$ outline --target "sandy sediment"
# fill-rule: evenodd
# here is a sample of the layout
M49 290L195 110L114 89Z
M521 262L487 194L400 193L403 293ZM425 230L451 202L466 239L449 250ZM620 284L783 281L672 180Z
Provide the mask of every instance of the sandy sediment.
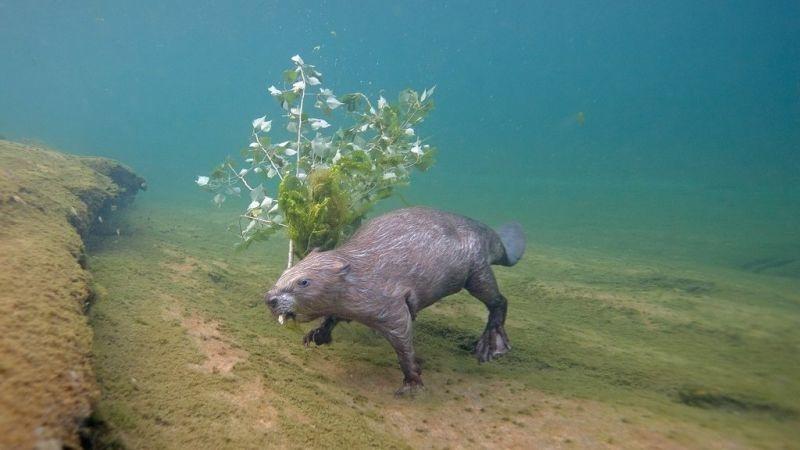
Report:
M84 312L91 300L90 277L86 270L82 236L105 225L100 218L127 204L144 185L144 181L125 166L107 159L72 156L43 148L0 140L0 331L0 448L45 448L80 447L81 430L99 393L90 361L92 333Z

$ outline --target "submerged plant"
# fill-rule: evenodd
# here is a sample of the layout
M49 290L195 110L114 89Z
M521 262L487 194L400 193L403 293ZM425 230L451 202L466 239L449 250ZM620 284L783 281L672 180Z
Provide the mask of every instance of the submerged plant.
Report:
M322 85L322 74L312 65L306 64L298 54L291 58L293 67L283 72L283 88L269 87L268 92L281 105L290 139L272 143L272 121L265 116L253 120L251 142L241 153L244 165L229 157L208 176L199 176L195 181L200 187L215 194L212 201L219 206L230 196L240 196L243 189L249 192L250 203L239 217L238 224L242 247L267 238L284 228L290 239L287 267L291 267L295 258L302 258L314 248L331 249L353 232L376 202L391 195L395 187L408 183L412 169L425 170L432 165L435 149L418 137L415 128L433 107L432 97L435 87L418 92L407 88L399 94L397 102L391 103L381 95L374 104L365 94L359 92L338 96ZM325 119L309 115L309 102Z

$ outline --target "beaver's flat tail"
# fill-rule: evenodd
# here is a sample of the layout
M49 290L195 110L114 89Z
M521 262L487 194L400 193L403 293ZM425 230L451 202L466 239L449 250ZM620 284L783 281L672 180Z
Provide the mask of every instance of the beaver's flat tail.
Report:
M495 231L499 236L505 250L505 256L497 263L506 266L513 266L519 261L525 251L526 243L526 239L522 225L516 222L512 222L503 225Z

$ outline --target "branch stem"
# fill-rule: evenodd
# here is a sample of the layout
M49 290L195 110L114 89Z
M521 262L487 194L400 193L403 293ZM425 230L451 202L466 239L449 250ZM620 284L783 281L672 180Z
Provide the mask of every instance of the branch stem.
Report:
M248 190L253 191L254 189L248 183L245 178L237 173L233 167L230 163L226 163L230 169L234 174L245 186Z
M306 78L302 66L298 66L303 84L303 89L300 90L301 97L299 109L297 128L297 139L296 146L297 144L296 152L296 175L299 175L300 165L301 149L302 127L302 113L303 115L306 82Z
M274 163L271 157L268 152L263 146L260 141L256 132L254 131L253 130L253 135L255 139L255 141L258 145L260 150L263 151L270 163L272 167L275 171L281 181L283 180L283 176L281 175L280 171Z
M297 125L296 156L295 176L299 176L300 169L301 149L302 129L302 117L304 106L304 99L306 94L305 90L307 83L306 77L302 65L298 65L302 82L303 82L303 88L299 90L301 95ZM294 241L290 238L289 243L289 247L287 259L287 270L293 266L294 253Z

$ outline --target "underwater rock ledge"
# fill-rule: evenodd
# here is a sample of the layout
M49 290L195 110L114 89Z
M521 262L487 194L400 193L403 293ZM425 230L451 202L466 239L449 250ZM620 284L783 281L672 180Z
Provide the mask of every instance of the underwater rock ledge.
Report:
M84 313L91 298L90 276L86 270L83 238L102 222L99 217L131 202L138 191L146 188L144 180L124 165L108 159L73 156L34 146L0 140L0 283L0 427L0 448L80 448L81 430L99 393L91 363L92 333Z

